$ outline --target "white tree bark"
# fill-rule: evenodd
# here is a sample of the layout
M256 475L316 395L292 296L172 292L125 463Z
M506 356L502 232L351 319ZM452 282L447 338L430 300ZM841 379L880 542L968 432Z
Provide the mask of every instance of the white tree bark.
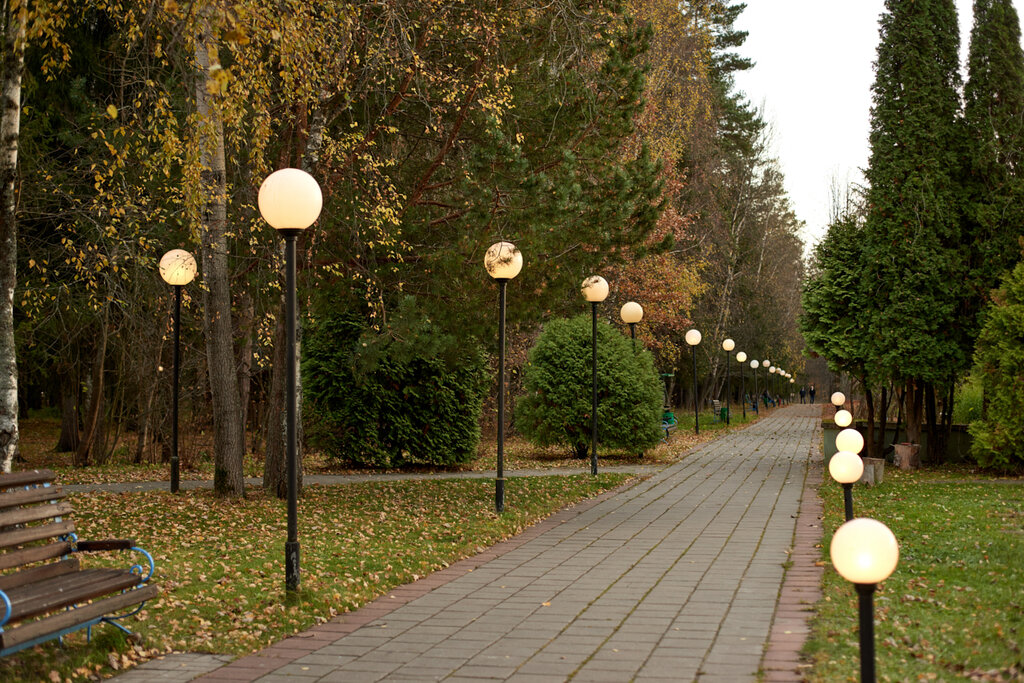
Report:
M16 182L20 120L21 79L24 61L25 21L23 4L13 0L5 0L2 4L3 39L4 47L0 88L0 187L0 288L0 470L10 472L19 442L18 407L18 382L13 313L16 278L17 232L16 218L17 204Z

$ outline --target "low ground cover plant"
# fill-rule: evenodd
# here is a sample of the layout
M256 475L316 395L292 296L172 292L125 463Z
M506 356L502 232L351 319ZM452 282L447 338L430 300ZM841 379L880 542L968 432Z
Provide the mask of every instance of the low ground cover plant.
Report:
M880 681L955 680L1017 681L1024 675L1024 591L1024 487L1019 480L997 479L961 468L908 473L886 469L884 484L872 488L854 487L855 515L880 520L892 529L900 544L900 562L892 576L880 586L875 598L877 667ZM859 671L857 598L853 587L829 567L824 574L824 599L817 604L812 637L804 648L814 663L807 676L812 681L854 681ZM828 480L821 489L825 510L822 559L828 567L828 551L832 533L844 520L841 487Z

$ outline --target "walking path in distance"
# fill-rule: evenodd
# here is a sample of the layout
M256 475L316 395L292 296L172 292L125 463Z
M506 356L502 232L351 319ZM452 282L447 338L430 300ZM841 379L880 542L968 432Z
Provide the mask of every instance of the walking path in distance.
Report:
M390 593L367 606L208 673L200 681L282 681L450 681L754 681L762 662L796 528L809 463L818 453L820 406L796 405L779 410L744 430L732 432L693 450L679 463L663 469L643 482L567 509L511 540ZM122 681L188 680L219 660L185 662L171 658L151 661L118 678ZM794 617L792 604L780 612L786 620Z

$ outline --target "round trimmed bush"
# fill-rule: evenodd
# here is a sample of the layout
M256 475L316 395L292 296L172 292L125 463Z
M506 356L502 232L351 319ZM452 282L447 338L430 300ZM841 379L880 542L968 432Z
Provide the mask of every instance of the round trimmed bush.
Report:
M516 403L515 424L519 432L536 445L567 445L576 457L586 457L591 439L592 381L592 320L588 314L548 323L529 356L523 379L526 392ZM597 335L598 401L598 441L603 446L637 453L659 442L661 432L662 388L650 353L638 346L635 352L631 340L605 322L599 322Z

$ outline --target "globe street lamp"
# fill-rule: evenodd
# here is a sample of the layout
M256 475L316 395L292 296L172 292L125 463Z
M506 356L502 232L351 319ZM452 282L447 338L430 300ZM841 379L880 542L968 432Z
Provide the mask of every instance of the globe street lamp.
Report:
M505 335L506 286L508 282L520 273L523 263L522 253L510 242L501 241L490 246L484 255L484 264L488 274L499 284L499 323L498 338L499 360L498 396L497 452L495 502L496 512L500 514L504 509L505 481L503 467L504 417Z
M726 412L726 422L727 426L730 425L730 411L729 407L730 391L730 374L729 353L735 348L735 344L734 340L728 338L723 341L722 346L726 353L726 369L727 373L725 390Z
M286 591L297 591L300 581L300 552L297 527L298 468L297 455L297 374L296 341L297 302L296 287L296 243L298 234L314 223L320 215L323 202L320 186L312 176L300 169L286 168L271 173L263 182L259 190L257 201L260 212L265 221L278 231L285 241L286 301L285 309L287 358L286 373L286 456L287 478L287 539L285 545Z
M834 406L836 411L837 411L844 406L846 399L845 395L841 391L836 391L831 395L830 400Z
M696 347L701 341L701 333L695 329L691 329L685 333L685 340L687 344L691 346L693 361L693 388L695 416L695 434L699 434L699 424L697 378L696 351Z
M830 548L830 554L833 565L841 576L855 584L858 595L859 611L859 630L861 657L861 683L875 683L874 629L873 596L878 583L889 577L897 565L899 557L899 547L894 535L883 523L867 518L858 518L846 522L834 533Z
M830 460L828 467L831 476L844 487L844 505L846 522L853 519L852 488L853 484L861 478L864 468L862 459L858 454L847 451L837 451Z
M165 253L159 263L159 272L163 280L174 287L175 297L173 324L173 387L172 410L172 446L170 492L175 493L179 492L180 474L178 435L179 411L179 364L181 291L183 286L189 284L194 278L197 272L197 264L191 253L180 249L174 249Z
M752 369L752 374L754 381L754 400L751 404L755 407L755 412L759 413L758 403L759 399L757 388L757 375L756 370L759 366L759 361L755 359L750 361L750 366Z
M591 471L592 475L597 475L597 305L606 299L609 289L607 281L599 276L591 276L583 281L581 291L586 301L591 302L592 314L592 412L591 421L592 433L591 456Z
M636 348L635 339L636 341L635 328L636 324L640 322L643 316L643 310L640 304L630 301L623 305L620 310L620 316L623 321L629 325L634 353Z
M741 396L742 414L744 421L746 420L745 401L746 403L744 370L744 365L747 359L747 353L741 351L736 354L736 360L740 363L741 373Z
M852 423L852 414L843 408L835 413L834 421L837 426L842 428L849 427Z
M762 360L762 366L765 372L765 393L767 394L766 401L766 410L768 406L767 403L767 398L770 397L770 385L769 381L771 365L771 361L768 359Z

